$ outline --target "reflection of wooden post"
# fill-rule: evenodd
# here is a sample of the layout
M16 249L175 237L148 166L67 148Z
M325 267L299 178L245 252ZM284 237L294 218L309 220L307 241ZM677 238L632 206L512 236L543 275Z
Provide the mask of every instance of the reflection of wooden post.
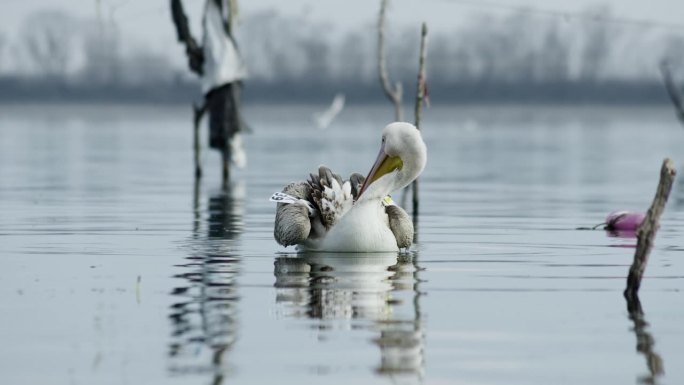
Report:
M403 90L402 85L399 81L395 83L394 89L392 89L387 71L385 45L385 15L387 3L388 0L382 0L379 18L378 29L378 65L380 81L387 98L393 103L395 110L395 121L403 121L402 98Z
M417 86L417 91L415 103L415 126L419 131L421 127L422 107L426 97L426 75L425 64L427 52L427 28L426 23L423 23L421 30L421 38L419 62L419 68ZM414 221L418 214L419 210L419 190L418 177L412 182L413 197L412 195L413 213Z
M656 384L657 378L664 374L664 365L662 357L654 350L655 342L653 337L647 329L648 324L637 294L633 297L627 297L627 307L629 315L629 319L633 322L633 330L637 340L636 349L639 353L643 354L646 359L647 367L649 371L649 375L644 378L640 382L648 384Z
M633 262L630 268L627 280L627 286L624 292L624 296L628 301L638 300L638 292L643 274L644 273L659 225L659 221L669 196L676 172L671 160L668 158L664 160L661 170L659 183L656 194L651 206L648 211L646 217L637 230L637 246Z

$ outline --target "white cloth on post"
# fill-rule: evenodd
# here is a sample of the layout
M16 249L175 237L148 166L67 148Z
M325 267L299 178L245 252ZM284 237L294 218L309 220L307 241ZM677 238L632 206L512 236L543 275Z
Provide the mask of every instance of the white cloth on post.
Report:
M202 90L205 94L211 90L217 87L246 78L247 74L246 68L238 52L233 40L226 32L224 28L224 20L220 9L213 0L206 1L203 23L203 46L204 54L203 75L201 78Z

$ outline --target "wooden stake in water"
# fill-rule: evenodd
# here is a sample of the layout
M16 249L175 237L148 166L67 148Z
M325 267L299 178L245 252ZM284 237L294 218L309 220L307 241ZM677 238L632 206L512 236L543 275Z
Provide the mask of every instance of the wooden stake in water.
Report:
M201 156L200 133L200 125L202 117L205 112L207 107L206 103L203 103L201 106L193 105L193 142L194 154L195 176L197 178L202 178Z
M659 221L669 196L676 173L673 163L668 157L663 163L660 174L660 179L655 197L647 213L646 217L637 230L637 245L633 262L630 268L627 280L627 286L624 293L626 299L635 303L638 302L638 292L641 282L643 276L659 225Z
M422 107L426 98L426 74L425 65L427 53L427 28L426 23L423 23L421 30L421 39L419 61L419 66L417 86L417 91L415 103L415 125L418 130L421 130ZM413 213L414 221L418 214L419 210L419 188L418 177L412 182L412 195Z
M393 89L390 83L389 76L387 70L385 46L385 14L388 0L382 0L381 3L378 26L378 66L380 81L386 96L393 103L395 110L395 121L403 121L402 98L403 90L401 82L396 82Z

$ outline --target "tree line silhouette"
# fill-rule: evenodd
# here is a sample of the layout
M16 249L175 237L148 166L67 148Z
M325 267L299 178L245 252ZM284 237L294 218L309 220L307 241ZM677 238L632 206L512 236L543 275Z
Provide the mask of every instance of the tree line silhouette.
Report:
M473 14L449 31L434 31L429 44L428 83L432 101L485 102L569 102L634 103L663 102L666 98L658 74L658 62L667 57L675 71L684 68L684 36L671 31L643 28L637 29L588 19L564 20L519 11L502 14ZM129 49L122 26L113 21L82 20L60 11L42 11L29 15L14 42L0 35L0 102L46 100L160 102L183 102L200 95L196 80L169 58L182 54L182 47L173 52L161 52L157 49ZM245 98L264 102L293 101L328 103L335 93L344 92L349 102L381 101L383 96L377 81L375 24L362 25L355 30L339 31L324 23L302 17L284 16L275 11L264 11L246 15L239 29L239 47L248 64L250 76L245 85ZM392 77L407 84L415 84L416 62L419 33L415 27L388 25L388 64ZM610 9L599 7L587 11L587 15L610 15ZM20 71L6 71L9 62L19 63ZM169 40L173 39L172 26L169 20Z

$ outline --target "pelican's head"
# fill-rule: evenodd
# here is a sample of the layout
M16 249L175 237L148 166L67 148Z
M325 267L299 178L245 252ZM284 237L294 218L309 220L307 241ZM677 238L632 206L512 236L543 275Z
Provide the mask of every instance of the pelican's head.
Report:
M393 191L405 187L418 177L425 167L427 156L426 146L418 129L413 124L402 122L395 122L386 126L382 133L382 140L378 157L365 180L359 194L359 198L363 195L364 199L382 198Z

